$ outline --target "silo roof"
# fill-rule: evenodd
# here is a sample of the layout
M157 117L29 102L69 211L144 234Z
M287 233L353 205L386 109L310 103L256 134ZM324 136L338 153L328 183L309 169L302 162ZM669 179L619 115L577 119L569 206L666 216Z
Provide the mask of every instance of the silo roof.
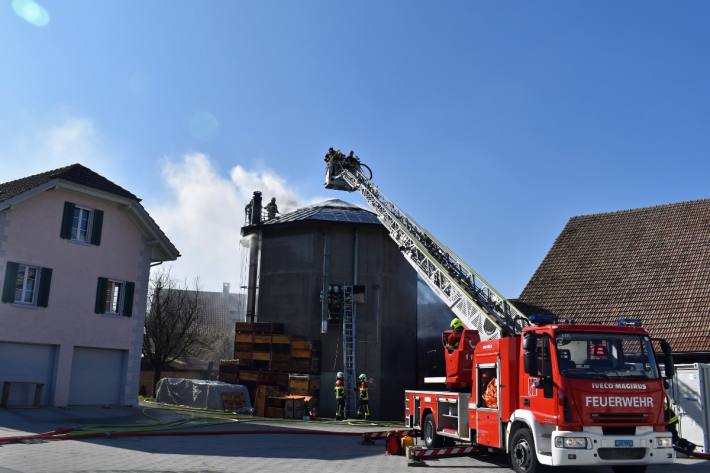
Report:
M272 225L304 221L324 221L345 223L368 224L380 224L375 213L339 199L331 199L303 207L294 211L280 216L274 219L263 222L264 225Z

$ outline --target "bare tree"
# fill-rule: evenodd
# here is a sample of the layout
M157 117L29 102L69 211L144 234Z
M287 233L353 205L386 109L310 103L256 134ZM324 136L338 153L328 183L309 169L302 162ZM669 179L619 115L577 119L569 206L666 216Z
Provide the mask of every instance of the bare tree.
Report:
M152 277L148 312L145 321L143 355L151 364L154 370L153 383L154 390L163 372L174 360L188 356L197 356L209 349L214 341L212 336L205 331L202 323L199 285L196 279L192 288L185 283L182 287L175 282L168 271L161 271Z

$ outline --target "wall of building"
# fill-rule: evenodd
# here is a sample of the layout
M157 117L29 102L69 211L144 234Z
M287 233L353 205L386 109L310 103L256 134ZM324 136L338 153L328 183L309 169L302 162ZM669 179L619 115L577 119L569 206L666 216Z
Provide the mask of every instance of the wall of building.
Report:
M6 262L11 261L35 265L53 269L48 308L0 303L0 341L58 345L55 383L52 389L54 406L67 405L74 347L85 347L127 350L125 391L121 395L121 404L135 404L137 399L142 341L149 273L149 249L139 229L125 210L115 203L78 193L62 190L51 190L34 196L0 213L0 281L4 281ZM104 211L101 245L97 246L75 242L60 238L60 229L65 201ZM98 276L136 282L132 317L96 314L94 311ZM10 360L18 363L22 360Z
M323 286L324 244L329 239L330 255L326 262L329 284L360 284L366 287L366 301L356 305L357 373L364 372L373 380L370 387L370 404L375 417L398 419L403 415L403 390L416 385L416 325L417 305L416 273L403 258L382 227L375 225L332 224L316 222L307 222L302 225L263 227L257 316L259 321L283 322L287 332L322 341L322 369L321 414L334 415L333 384L336 372L342 370L342 339L340 325L330 324L327 333L321 335L321 290ZM357 230L357 281L354 280L355 234Z

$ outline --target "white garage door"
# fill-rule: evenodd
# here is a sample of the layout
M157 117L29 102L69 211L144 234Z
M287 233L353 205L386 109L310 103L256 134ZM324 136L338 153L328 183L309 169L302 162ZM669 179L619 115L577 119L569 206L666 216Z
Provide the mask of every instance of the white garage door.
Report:
M116 405L120 403L121 393L125 384L125 351L104 349L76 347L73 355L69 401L69 405Z
M42 398L42 405L50 404L54 380L56 353L56 346L52 345L0 342L0 391L4 381L18 382L44 383ZM14 384L10 390L9 405L25 405L32 404L34 397L34 385L24 384Z

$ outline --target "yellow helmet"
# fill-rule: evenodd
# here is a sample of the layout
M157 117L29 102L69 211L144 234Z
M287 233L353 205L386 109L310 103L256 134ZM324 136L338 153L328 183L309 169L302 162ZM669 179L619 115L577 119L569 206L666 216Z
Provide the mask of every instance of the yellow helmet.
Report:
M457 330L464 327L463 326L463 325L459 318L455 318L451 321L450 325L452 329Z

